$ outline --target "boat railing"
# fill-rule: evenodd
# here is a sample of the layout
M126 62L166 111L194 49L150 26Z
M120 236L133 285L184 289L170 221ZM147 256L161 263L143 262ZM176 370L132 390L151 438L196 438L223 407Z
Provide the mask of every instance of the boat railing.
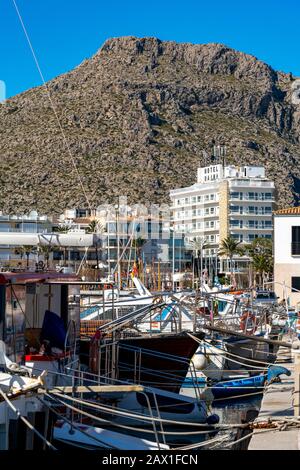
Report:
M157 357L171 361L177 364L179 363L183 365L183 370L190 374L196 397L200 400L201 396L197 379L197 373L193 361L187 358L172 355L143 348L120 344L118 344L118 348L132 352L134 355L133 367L131 370L133 374L133 382L139 384L141 381L141 376L144 372L151 376L152 375L157 378L158 374L158 371L153 369L147 368L142 366L142 357L145 356ZM160 371L160 376L165 379L172 380L178 385L182 384L185 378L181 375L165 371ZM119 371L126 370L130 371L129 367L126 368L126 363L122 362L120 353L118 353L119 360L118 361L118 367ZM169 382L171 387L173 382ZM176 369L177 373L181 370Z

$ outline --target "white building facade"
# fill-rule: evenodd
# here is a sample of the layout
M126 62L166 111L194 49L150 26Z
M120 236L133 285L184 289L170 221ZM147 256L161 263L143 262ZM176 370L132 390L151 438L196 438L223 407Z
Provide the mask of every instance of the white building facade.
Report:
M300 300L300 286L300 207L295 207L279 210L274 213L274 289L278 297L283 298L288 298L291 306L295 306Z
M272 214L275 202L275 187L273 182L266 178L264 168L247 166L240 167L215 165L199 168L197 172L197 181L193 186L171 190L170 195L172 206L173 221L175 230L184 232L189 239L205 239L208 245L204 252L204 256L216 260L219 247L222 240L230 236L243 244L250 243L256 238L261 237L272 238L273 232ZM247 261L240 258L235 264L239 264L241 270L245 268ZM229 269L228 265L224 268L225 272ZM222 271L223 267L218 267Z

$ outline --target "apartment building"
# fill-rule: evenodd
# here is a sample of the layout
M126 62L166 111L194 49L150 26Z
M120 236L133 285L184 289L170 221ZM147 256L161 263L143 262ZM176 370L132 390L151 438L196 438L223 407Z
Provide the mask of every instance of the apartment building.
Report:
M246 166L224 166L219 164L198 168L197 175L197 181L193 186L171 190L170 195L172 203L172 213L175 232L184 232L188 241L195 238L199 240L206 240L207 246L203 251L204 261L208 267L213 263L215 272L227 272L230 268L228 259L225 263L218 259L218 250L222 240L230 236L243 244L249 243L258 237L272 238L273 232L272 214L275 202L275 184L266 177L264 167ZM249 260L245 257L237 257L234 261L234 269L242 271L246 269Z
M274 213L274 289L279 299L288 298L291 306L295 306L300 300L300 212L300 207L293 207L279 210Z

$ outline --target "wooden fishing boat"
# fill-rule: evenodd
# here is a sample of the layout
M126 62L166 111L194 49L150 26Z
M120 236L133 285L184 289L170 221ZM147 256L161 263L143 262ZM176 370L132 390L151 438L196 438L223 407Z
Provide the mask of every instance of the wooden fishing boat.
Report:
M90 370L99 376L104 375L109 376L113 373L115 379L155 387L173 392L178 394L190 367L190 362L198 347L198 343L184 332L179 334L160 335L150 336L143 336L121 339L114 344L109 340L103 340L95 338L91 341L90 354ZM198 339L203 339L206 335L202 332L196 334Z
M241 395L249 394L257 392L263 392L264 387L267 383L269 384L278 380L281 374L291 375L291 372L287 369L283 367L279 366L270 366L267 373L260 374L255 376L232 380L230 381L220 382L214 385L211 390L213 395L215 399L229 398L234 397Z

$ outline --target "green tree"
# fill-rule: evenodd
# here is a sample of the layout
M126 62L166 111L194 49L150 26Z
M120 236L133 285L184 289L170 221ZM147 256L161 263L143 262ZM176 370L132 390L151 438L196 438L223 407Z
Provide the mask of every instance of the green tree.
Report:
M190 243L192 251L193 249L194 256L197 261L197 268L199 280L199 284L201 287L202 278L203 266L202 268L203 251L209 247L210 246L207 242L205 237L201 237L199 238L194 238Z
M244 253L244 249L240 246L240 242L236 240L233 237L229 236L227 237L221 241L220 247L218 252L219 256L227 257L230 261L230 270L231 282L235 281L234 280L233 264L233 260L234 256L239 255L243 255Z
M38 247L38 254L42 255L43 256L46 263L46 268L49 269L49 264L50 254L54 251L54 247L51 245L43 245L39 244Z
M20 258L22 262L23 257L26 256L26 268L29 269L29 258L31 253L35 253L36 251L36 247L31 245L24 245L14 249L14 253L21 256L20 257Z
M273 271L273 244L271 240L263 237L259 237L254 239L252 243L248 245L246 245L245 250L250 258L251 260L251 265L255 274L259 276L259 285L262 286L264 279L270 275Z
M105 232L105 228L97 219L93 219L88 226L85 231L90 234L97 235L102 234ZM96 260L96 268L98 271L99 265L99 240L97 237L93 237L93 247L95 248Z

